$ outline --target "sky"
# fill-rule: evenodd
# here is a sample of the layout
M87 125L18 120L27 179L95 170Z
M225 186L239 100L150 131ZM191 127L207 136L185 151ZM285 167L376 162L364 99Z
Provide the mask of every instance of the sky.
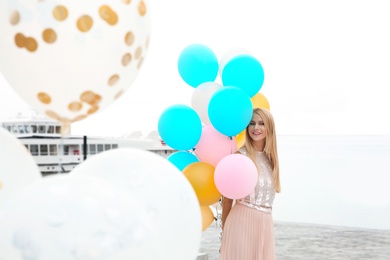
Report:
M237 1L227 0L168 0L164 1L150 0L146 2L151 13L151 35L149 49L141 69L133 83L121 97L105 109L81 121L72 124L72 133L86 135L120 136L136 131L149 132L157 129L158 120L161 114L167 107L178 104L190 105L194 88L185 83L179 74L177 64L179 55L184 48L194 43L203 44L211 48L219 60L228 52L235 49L243 49L258 59L264 68L265 78L264 83L260 91L268 100L275 119L277 135L390 135L390 121L387 116L390 109L388 89L390 85L390 39L389 35L390 19L386 1L382 0L282 0L278 1L246 0ZM0 120L4 120L18 112L27 110L31 107L18 96L0 73ZM215 81L221 83L219 75Z

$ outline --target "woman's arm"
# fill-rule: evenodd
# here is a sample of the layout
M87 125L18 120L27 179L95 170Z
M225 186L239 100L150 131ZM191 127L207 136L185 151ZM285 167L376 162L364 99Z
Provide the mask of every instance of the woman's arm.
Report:
M223 232L224 225L227 217L230 211L232 206L233 200L225 197L223 197L222 202L222 230Z

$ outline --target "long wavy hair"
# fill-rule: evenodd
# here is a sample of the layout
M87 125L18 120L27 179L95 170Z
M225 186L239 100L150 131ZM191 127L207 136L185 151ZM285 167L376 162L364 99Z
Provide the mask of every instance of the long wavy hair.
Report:
M273 179L274 187L276 192L281 192L281 188L279 174L279 165L277 149L277 142L276 138L275 125L273 117L269 110L261 108L255 108L252 112L259 115L262 119L264 123L264 126L266 130L266 135L264 151L269 160L270 160L273 171L272 175ZM248 129L249 125L247 125L245 133L245 144L242 146L246 148L248 156L257 166L256 159L256 150L253 143L253 139L249 136Z

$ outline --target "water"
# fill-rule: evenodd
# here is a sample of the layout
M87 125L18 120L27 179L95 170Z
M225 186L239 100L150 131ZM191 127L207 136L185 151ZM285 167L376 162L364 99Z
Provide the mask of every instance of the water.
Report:
M282 192L275 197L273 216L275 220L293 222L320 224L379 229L390 229L390 136L278 136L278 147L281 175Z

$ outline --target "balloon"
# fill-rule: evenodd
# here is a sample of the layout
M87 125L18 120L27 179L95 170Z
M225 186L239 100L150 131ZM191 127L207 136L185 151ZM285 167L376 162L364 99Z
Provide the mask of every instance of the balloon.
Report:
M251 100L247 94L242 90L236 87L228 86L217 90L211 98L208 108L208 113L211 123L216 130L223 134L227 136L234 136L236 135L246 128L250 121L253 113Z
M189 165L183 169L183 173L187 178L191 184L196 194L198 199L201 206L207 206L212 204L218 201L221 197L221 193L217 189L214 182L214 171L215 167L207 163L203 162L196 162Z
M77 166L70 174L75 175L92 175L106 180L127 193L143 206L150 218L149 222L153 227L153 232L148 237L149 257L144 256L140 258L122 258L126 259L195 259L200 245L202 220L197 197L192 187L184 175L168 160L152 152L131 148L121 148L103 152L93 156Z
M0 202L7 197L21 188L30 183L41 180L42 176L34 159L24 145L12 134L3 128L0 127L0 198Z
M200 139L198 143L195 148L195 152L198 157L202 162L206 162L215 167L221 159L227 155L235 153L237 149L236 138L234 137L228 137L224 135L219 132L211 125L205 125L202 130L202 134Z
M108 2L83 0L71 0L61 3L54 0L37 1L21 0L0 0L0 68L4 76L10 85L28 104L38 111L67 125L71 123L85 118L105 108L116 100L133 82L137 75L146 56L148 50L150 31L150 11L146 0L134 1L112 1Z
M220 60L219 65L219 73L222 78L222 72L226 64L233 58L239 55L246 54L250 55L250 53L249 51L242 48L233 48L224 53L224 54Z
M214 220L214 214L210 207L211 206L200 206L201 210L202 218L202 231L206 230L212 223Z
M185 105L172 105L163 111L159 118L158 125L158 131L163 141L169 146L174 149L181 150L188 150L194 148L200 139L202 128L201 120L195 110Z
M242 54L234 57L225 65L222 74L222 81L224 86L235 86L240 88L246 92L250 96L248 97L253 97L256 93L260 91L264 81L264 72L263 68L261 64L257 59L250 55L246 54Z
M246 129L245 129L237 135L236 136L237 150L244 146L245 143Z
M151 215L146 212L140 203L127 193L98 177L66 174L48 176L39 181L30 184L11 196L0 205L0 259L38 259L42 260L63 259L152 259L144 256L151 256L155 246L150 240L154 233L155 223L150 221ZM164 256L159 255L158 259L170 259L167 251Z
M214 176L215 184L219 192L224 196L231 199L239 199L244 197L251 193L254 189L257 183L258 175L257 168L253 161L246 156L241 154L233 154L225 157L221 160L215 168Z
M192 44L183 49L181 53L178 60L178 67L179 73L183 80L189 85L196 88L198 86L202 83L207 82L214 81L218 73L218 62L217 58L212 50L208 47L204 45L200 44Z
M179 151L170 155L167 159L169 161L174 165L181 171L187 166L192 163L197 162L199 162L199 159L193 154L187 151Z
M191 105L193 109L197 112L200 117L202 122L205 124L210 124L210 121L208 115L208 108L209 102L212 96L216 91L222 87L219 83L213 82L207 82L200 84L194 91L192 96Z
M253 108L265 108L269 110L270 110L270 106L269 103L267 99L264 95L259 92L251 98L251 100Z

